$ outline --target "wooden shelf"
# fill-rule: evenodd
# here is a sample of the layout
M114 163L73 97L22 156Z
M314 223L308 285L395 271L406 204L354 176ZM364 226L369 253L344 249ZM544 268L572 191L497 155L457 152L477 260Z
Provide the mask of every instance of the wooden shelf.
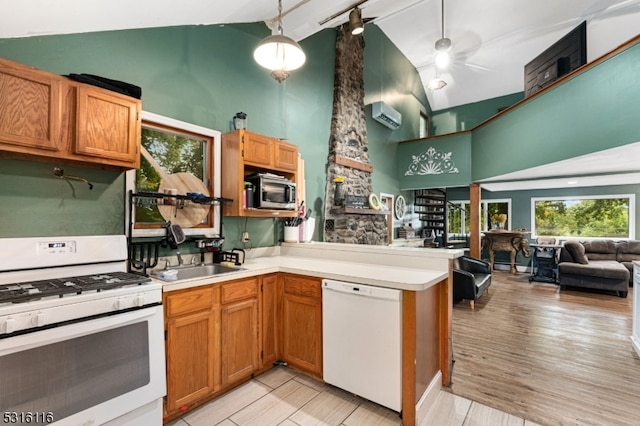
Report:
M378 210L362 208L346 208L340 207L342 208L331 208L330 213L335 215L344 214L352 214L373 215L390 215L392 211L384 210Z
M419 219L423 224L423 233L428 236L432 233L443 241L447 241L447 197L446 190L442 189L425 189L415 191L415 211L418 215Z

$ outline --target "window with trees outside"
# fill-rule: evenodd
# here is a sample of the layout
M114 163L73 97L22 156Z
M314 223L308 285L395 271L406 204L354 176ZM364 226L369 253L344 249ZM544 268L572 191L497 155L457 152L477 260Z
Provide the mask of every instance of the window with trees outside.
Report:
M486 231L493 229L511 229L511 199L496 199L494 200L482 200L480 208L480 231ZM452 235L469 235L470 231L470 202L467 200L463 201L449 201L448 216L448 233Z
M135 192L158 192L161 186L162 172L166 174L188 173L193 175L203 182L211 196L220 196L220 132L143 111L141 138L141 150L146 150L157 165L150 163L141 152L141 168L127 173L127 187ZM144 236L155 235L167 219L161 213L158 205L144 198L139 198L134 208L134 236ZM219 234L219 215L216 208L212 210L193 231L197 233L205 232ZM185 234L192 234L189 229L184 229Z
M635 196L631 194L620 195L544 198L532 198L532 209L535 213L532 222L532 235L540 236L595 238L635 238Z

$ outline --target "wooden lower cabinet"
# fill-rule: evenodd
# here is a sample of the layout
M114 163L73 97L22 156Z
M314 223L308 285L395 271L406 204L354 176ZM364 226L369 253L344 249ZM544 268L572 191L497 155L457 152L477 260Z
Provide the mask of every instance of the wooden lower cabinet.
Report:
M166 409L168 413L178 412L185 409L191 404L212 393L215 385L215 350L216 309L214 305L214 292L212 287L208 287L170 293L165 297L166 325L167 392Z
M251 377L254 372L259 368L258 357L259 350L258 331L258 277L224 284L221 285L222 300L221 317L221 354L222 386L224 387Z
M164 293L167 375L167 392L165 408L165 421L169 421L221 394L256 375L268 370L279 359L320 379L322 375L321 279L291 274L274 273L260 276L201 286Z
M271 367L277 361L279 356L278 345L278 286L278 274L270 274L262 277L260 293L261 293L260 302L260 325L259 329L261 345L260 369L265 370Z
M282 314L280 323L282 340L281 356L283 360L291 366L302 370L318 378L322 378L322 312L321 289L321 279L291 274L282 273L281 277L282 287Z

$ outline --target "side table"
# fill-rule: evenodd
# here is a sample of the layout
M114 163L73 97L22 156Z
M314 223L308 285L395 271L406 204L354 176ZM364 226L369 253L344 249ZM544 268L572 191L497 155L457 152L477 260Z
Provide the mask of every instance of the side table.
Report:
M558 283L559 274L558 273L558 262L560 251L563 247L560 245L542 244L531 244L530 247L533 247L531 273L528 281L534 281Z

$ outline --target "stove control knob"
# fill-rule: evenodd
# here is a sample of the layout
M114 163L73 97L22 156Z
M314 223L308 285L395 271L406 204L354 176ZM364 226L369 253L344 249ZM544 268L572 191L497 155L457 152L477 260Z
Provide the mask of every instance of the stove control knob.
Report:
M114 305L113 305L116 310L121 310L125 308L126 304L124 299L120 298L119 298L115 300Z
M31 321L33 325L39 327L45 325L46 319L46 318L45 314L40 312L33 316Z
M13 333L17 328L18 322L17 320L12 318L8 318L5 322L4 331L5 334Z
M144 305L145 301L144 295L137 295L134 299L134 305L137 307L141 307Z

